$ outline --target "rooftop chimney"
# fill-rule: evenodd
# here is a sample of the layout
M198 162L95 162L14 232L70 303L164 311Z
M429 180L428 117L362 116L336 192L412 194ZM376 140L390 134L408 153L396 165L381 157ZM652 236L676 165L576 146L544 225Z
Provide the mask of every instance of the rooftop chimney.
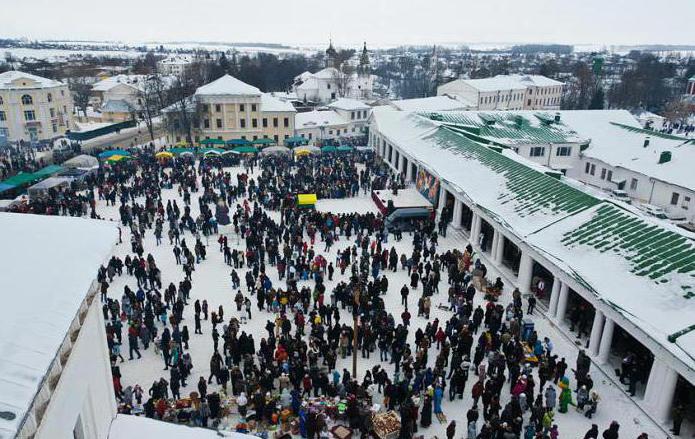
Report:
M662 164L671 161L672 156L670 151L662 151L660 155L659 161L658 164Z
M650 136L647 136L644 141L643 147L645 147L645 148L649 146L650 142Z
M558 111L557 113L556 111L554 119L555 123L559 123L561 119L561 115Z

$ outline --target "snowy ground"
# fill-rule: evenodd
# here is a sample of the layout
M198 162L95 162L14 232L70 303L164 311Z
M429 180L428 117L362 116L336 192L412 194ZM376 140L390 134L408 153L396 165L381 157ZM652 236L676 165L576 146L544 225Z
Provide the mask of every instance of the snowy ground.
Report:
M190 350L194 368L187 387L181 389L182 396L195 390L199 376L209 377L209 360L213 351L210 321L203 321L203 335L193 335L193 301L207 299L212 311L223 304L226 321L237 312L232 300L234 295L229 276L231 270L224 262L216 241L213 237L209 242L207 260L196 266L192 281L191 304L184 311L184 324L188 324L191 335ZM619 420L621 437L634 438L644 431L652 438L667 437L630 399L598 370L593 365L591 372L601 399L597 413L591 421L572 409L566 414L556 413L555 420L558 426L561 438L582 438L593 422L603 431L612 420ZM153 381L163 376L168 380L168 372L163 371L163 360L151 349L142 352L143 358L128 361L127 338L125 334L122 352L127 361L121 365L123 387L139 383L146 392ZM163 245L157 246L151 230L145 238L145 254L152 253L162 271L162 281L164 288L171 282L177 285L184 276L180 266L176 266L172 249L165 237ZM555 346L555 351L560 357L564 356L571 368L575 364L577 348L573 342L561 335L553 325L543 317L536 314L533 318L540 336L550 336ZM457 419L457 438L464 434L465 414L472 404L470 392L475 376L471 373L463 400L445 401L443 407L448 420ZM377 210L367 194L356 198L339 200L319 200L316 209L346 212ZM395 273L387 272L390 290L385 299L387 309L391 311L399 322L402 310L399 291L403 284L409 283L407 272L399 270ZM242 330L253 334L257 346L266 332L264 326L267 320L275 318L270 312L258 312L253 298L253 317ZM115 279L109 290L109 296L120 300L125 284L135 291L137 286L134 278L125 275ZM437 308L437 304L446 302L446 279L441 284L442 292L433 297L431 318L439 317L440 322L450 317L450 313ZM440 253L452 248L462 249L467 243L460 233L449 233L448 237L440 239ZM419 428L418 434L424 434L426 439L434 436L445 437L445 426L435 420L428 429ZM379 362L377 352L368 359L359 358L358 369L359 375ZM410 237L406 235L402 241L397 243L390 239L386 248L394 245L399 253L412 251ZM97 207L101 216L118 221L117 207L107 207L101 202ZM409 342L413 345L415 328L426 326L427 321L413 313ZM184 205L175 190L162 190L163 203L176 199L180 207ZM122 258L130 253L130 246L124 229L124 244L117 247L116 254ZM335 260L336 251L352 244L345 241L343 237L333 248L327 259ZM416 290L409 295L409 309L417 309L417 302L420 291ZM275 286L284 286L284 282L279 282L276 271L272 267L268 273ZM350 359L338 360L337 369L351 369ZM194 218L198 213L197 194L193 194L191 206ZM332 282L327 282L328 291L342 279L338 270ZM509 397L509 387L503 389L503 407ZM429 358L432 365L436 356L436 347L432 347ZM510 294L504 294L500 301L506 304L510 299ZM323 245L317 242L316 251L323 252ZM229 245L240 247L232 236ZM393 365L386 365L389 374L393 375ZM345 312L340 321L349 321L349 316ZM192 236L187 233L184 237L192 244ZM481 294L476 299L476 305L483 302ZM237 169L231 168L232 175L236 175ZM239 273L243 283L244 270ZM498 275L491 269L490 277ZM511 285L511 280L507 279L504 284Z

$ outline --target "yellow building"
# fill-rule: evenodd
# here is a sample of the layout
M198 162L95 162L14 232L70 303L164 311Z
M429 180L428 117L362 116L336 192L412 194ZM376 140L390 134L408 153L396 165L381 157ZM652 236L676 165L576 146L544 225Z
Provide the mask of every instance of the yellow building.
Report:
M294 135L294 116L296 111L290 103L282 101L266 93L229 75L226 75L197 89L193 97L196 115L193 131L194 141L199 142L205 139L220 139L226 141L234 139L244 139L250 141L264 138L272 140L280 145L284 144L284 140ZM180 133L170 133L169 140L172 144L185 139Z

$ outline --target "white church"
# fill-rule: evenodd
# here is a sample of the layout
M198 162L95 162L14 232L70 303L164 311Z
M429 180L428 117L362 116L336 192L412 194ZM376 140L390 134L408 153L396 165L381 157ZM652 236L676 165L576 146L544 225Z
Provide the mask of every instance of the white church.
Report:
M376 76L371 74L369 56L365 43L356 68L346 67L347 62L338 66L337 53L331 41L326 52L326 67L315 73L305 72L295 77L292 89L299 100L324 104L342 98L347 98L364 100L373 98L373 86Z

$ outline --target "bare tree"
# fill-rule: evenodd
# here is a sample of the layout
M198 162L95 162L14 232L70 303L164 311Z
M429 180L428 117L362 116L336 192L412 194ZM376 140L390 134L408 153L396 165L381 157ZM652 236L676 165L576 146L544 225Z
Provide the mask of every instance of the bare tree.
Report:
M159 115L163 104L162 97L164 90L163 82L160 76L155 74L148 77L142 85L138 94L139 99L141 103L141 115L147 127L151 140L154 141L154 130L155 120Z
M72 94L74 103L78 110L82 112L85 117L87 117L87 109L92 87L87 81L86 77L73 77L68 80L68 86Z
M674 122L682 122L687 120L691 113L689 105L685 102L679 99L675 99L667 103L665 107L664 115L669 121Z

